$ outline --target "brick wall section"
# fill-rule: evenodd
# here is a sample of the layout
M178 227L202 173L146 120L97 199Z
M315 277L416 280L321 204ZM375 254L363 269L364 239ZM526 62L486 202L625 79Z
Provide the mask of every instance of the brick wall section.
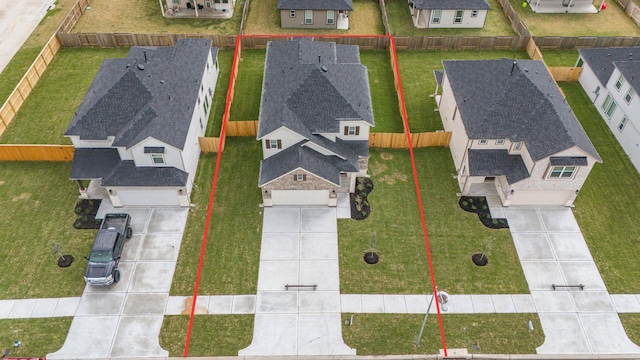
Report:
M367 157L359 157L358 160L359 167L360 173L366 173L368 169L368 162L369 158Z
M264 190L333 190L337 190L338 187L312 174L302 170L297 170L271 182L262 187L263 192L264 194ZM294 181L294 175L298 174L306 175L306 181Z

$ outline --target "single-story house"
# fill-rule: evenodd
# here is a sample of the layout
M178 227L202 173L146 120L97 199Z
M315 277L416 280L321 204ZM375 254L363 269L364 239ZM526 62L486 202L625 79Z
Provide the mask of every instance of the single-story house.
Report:
M318 205L337 206L337 193L347 193L355 191L356 176L366 176L369 156L368 147L369 131L374 122L367 70L361 63L358 46L337 44L330 42L317 42L310 39L298 39L285 42L268 42L267 49L257 139L262 142L263 156L260 167L259 180L264 206L289 205Z
M502 59L495 60L443 61L442 94L439 100L438 107L445 130L452 132L450 148L456 170L461 195L470 195L475 188L490 186L495 189L503 205L558 205L571 206L595 163L603 162L560 90L542 61Z
M625 47L621 48L599 48L579 49L579 57L575 66L583 68L578 80L585 91L637 170L640 171L640 99L634 95L640 91L640 47Z
M483 28L485 23L488 12L491 8L487 0L408 0L408 2L414 25L417 28Z
M304 28L327 29L341 29L345 30L349 28L349 11L353 10L353 5L352 0L278 0L277 8L280 12L281 28Z
M163 16L167 17L182 18L201 18L231 18L233 15L235 0L165 0L165 5L163 8Z
M600 10L593 5L593 0L526 0L531 9L535 13L596 13Z
M211 48L212 40L196 39L180 39L175 46L161 47L131 47L126 59L105 59L65 133L75 147L70 179L78 181L82 197L96 197L88 192L83 181L91 181L90 188L99 188L115 207L126 206L189 206L191 193L200 152L199 137L204 137L218 75L217 48Z

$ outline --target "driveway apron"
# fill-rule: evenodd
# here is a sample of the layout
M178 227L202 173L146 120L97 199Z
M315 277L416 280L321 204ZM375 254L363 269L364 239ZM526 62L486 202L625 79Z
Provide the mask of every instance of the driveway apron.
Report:
M239 352L239 356L330 355L355 355L356 351L344 344L342 337L337 232L336 208L320 207L275 207L264 209L262 241L255 315L254 333L252 344ZM310 285L315 287L296 287L301 285Z
M628 339L615 307L591 255L580 229L570 208L562 207L510 207L504 209L520 261L537 311L545 334L545 343L536 349L538 354L621 354L640 353L640 348Z
M139 357L168 357L168 352L160 347L158 339L164 316L176 262L188 213L188 209L176 209L122 208L115 211L129 213L132 218L133 238L127 241L119 266L122 276L120 282L107 287L86 287L79 303L67 337L62 348L54 353L47 355L47 359L77 359Z

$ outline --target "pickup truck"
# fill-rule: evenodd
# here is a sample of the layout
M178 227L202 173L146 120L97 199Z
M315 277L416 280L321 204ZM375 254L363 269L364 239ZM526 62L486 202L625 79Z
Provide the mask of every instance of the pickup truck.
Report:
M130 225L131 219L130 215L125 213L110 213L105 215L94 241L89 257L87 258L88 262L84 277L86 283L95 286L108 286L120 280L120 272L117 268L123 249L125 240L132 238L132 229Z

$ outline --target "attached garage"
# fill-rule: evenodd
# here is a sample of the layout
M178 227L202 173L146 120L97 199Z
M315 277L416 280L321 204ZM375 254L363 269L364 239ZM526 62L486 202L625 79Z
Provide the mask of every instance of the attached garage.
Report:
M122 189L116 190L112 189L110 196L113 204L117 206L118 202L122 206L180 206L180 199L178 195L178 190L174 189Z
M565 191L527 191L519 190L521 191L516 191L511 199L510 205L560 205L565 206L566 204L575 193L569 190Z
M327 206L329 203L329 190L271 190L272 204L276 206L281 205L323 205Z

